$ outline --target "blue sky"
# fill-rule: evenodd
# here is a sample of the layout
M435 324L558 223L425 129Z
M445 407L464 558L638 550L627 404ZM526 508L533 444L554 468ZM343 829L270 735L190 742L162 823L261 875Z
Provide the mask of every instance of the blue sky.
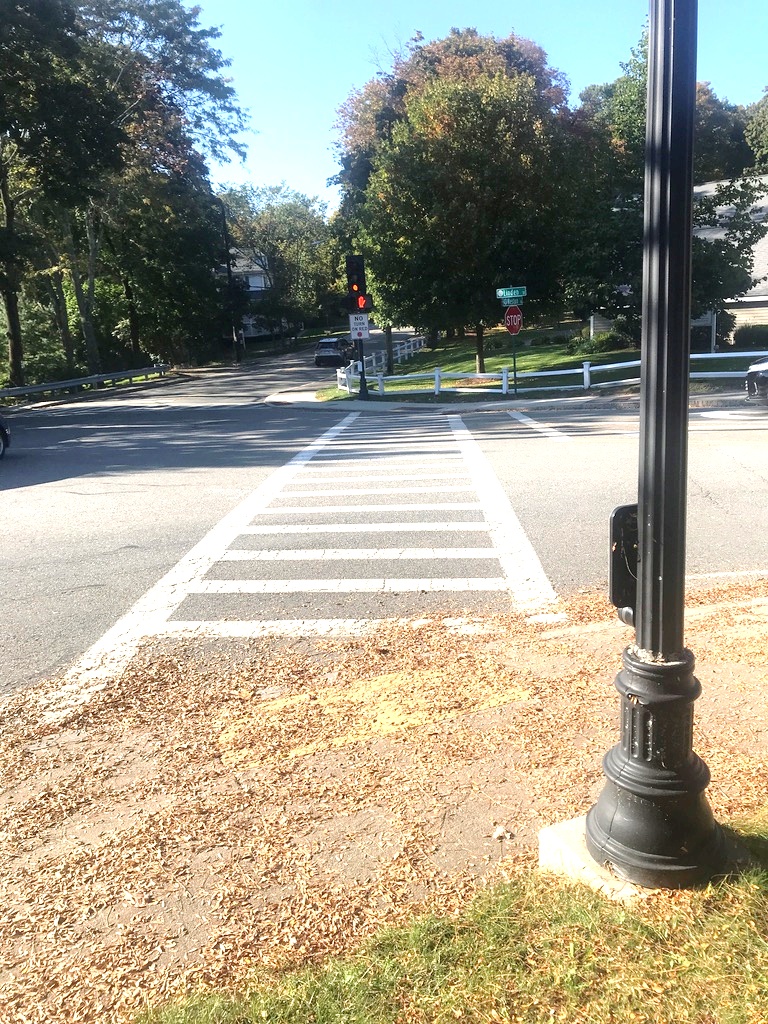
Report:
M332 148L335 111L353 89L362 86L381 66L388 67L390 50L406 43L419 29L428 40L445 36L452 27L475 27L481 32L504 37L512 32L530 38L546 50L550 63L570 78L572 102L586 85L614 80L639 39L648 13L648 0L512 0L508 2L437 0L384 0L378 3L323 0L263 0L247 4L240 0L199 0L201 25L221 27L220 50L233 61L230 72L242 105L249 110L254 134L245 138L249 151L246 163L212 167L213 181L273 185L285 180L290 187L335 204L336 192L325 184L337 168ZM698 80L710 81L717 94L738 104L759 100L768 81L768 3L759 0L699 0Z

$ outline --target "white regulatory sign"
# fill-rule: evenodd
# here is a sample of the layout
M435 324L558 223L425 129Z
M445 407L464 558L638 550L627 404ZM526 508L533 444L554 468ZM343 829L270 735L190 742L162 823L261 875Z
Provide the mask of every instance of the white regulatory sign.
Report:
M370 338L368 315L367 313L354 313L349 315L350 332L352 340L366 340Z

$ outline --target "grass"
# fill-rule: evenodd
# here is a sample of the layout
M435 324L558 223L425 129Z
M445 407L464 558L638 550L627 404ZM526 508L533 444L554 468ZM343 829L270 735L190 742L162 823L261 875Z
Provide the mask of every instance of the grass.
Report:
M520 388L536 387L545 388L550 395L574 395L573 387L581 384L581 375L566 378L548 375L548 371L572 369L581 371L583 361L590 361L593 371L593 383L618 382L629 376L638 379L641 369L615 369L597 373L595 369L606 364L631 362L640 358L640 350L619 350L589 355L575 355L569 351L567 340L552 339L547 341L540 331L521 332L517 338L516 361L518 373L537 373L537 378L520 380ZM451 394L445 390L463 386L459 380L443 380L441 396L436 399L433 394L434 380L426 378L421 381L389 379L386 384L386 394L382 398L378 395L375 375L368 380L371 398L386 402L401 400L407 396L410 401L430 402L473 401L479 397L491 400L499 396L492 393L500 388L500 381L489 381L465 386L469 393ZM405 363L396 367L396 377L404 377L413 374L433 374L438 367L445 373L465 374L469 379L475 372L475 339L471 337L443 342L433 349L424 348ZM510 396L512 393L513 338L505 331L495 331L487 334L485 346L485 372L500 374L505 366L510 370ZM724 364L722 360L697 360L693 369L700 372L723 370L744 371L755 356L745 351ZM704 393L733 388L735 381L714 382L691 382L691 393ZM330 387L317 392L317 397L326 402L349 398L346 392Z
M409 925L384 931L352 956L335 958L321 966L257 975L249 992L239 995L207 994L142 1015L143 1024L362 1024L502 1024L536 1024L555 1021L585 1024L616 1024L633 1021L657 1024L759 1024L768 1018L768 817L764 815L739 833L758 865L742 875L687 892L663 892L635 904L613 904L587 889L528 870L481 894L456 917L420 916Z

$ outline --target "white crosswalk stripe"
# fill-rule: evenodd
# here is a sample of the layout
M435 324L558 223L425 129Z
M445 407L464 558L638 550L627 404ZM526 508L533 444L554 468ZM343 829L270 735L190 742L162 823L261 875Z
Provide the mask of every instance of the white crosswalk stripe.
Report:
M74 689L120 671L143 640L153 636L212 635L225 636L302 635L361 630L380 620L407 617L444 606L447 613L458 608L508 607L533 616L553 610L557 597L485 455L458 415L432 420L361 419L354 412L307 446L236 507L113 627L68 674ZM387 538L384 545L376 545L376 535Z

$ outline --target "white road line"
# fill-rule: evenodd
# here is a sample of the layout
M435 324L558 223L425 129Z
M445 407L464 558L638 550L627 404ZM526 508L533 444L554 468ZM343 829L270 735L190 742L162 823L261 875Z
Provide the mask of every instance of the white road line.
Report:
M361 495L379 495L422 493L447 493L466 492L474 489L471 482L464 485L449 484L445 485L411 486L403 487L350 488L344 489L336 488L329 490L318 489L304 490L285 490L282 494L286 497L345 497Z
M303 486L309 483L327 484L335 482L349 484L350 478L359 483L371 482L406 481L411 480L415 481L469 479L468 470L439 473L407 474L399 474L390 476L382 473L362 474L356 472L334 477L326 476L307 476L302 474L300 479L295 482L299 486Z
M225 620L193 621L171 620L163 625L161 635L175 637L213 636L218 637L258 638L265 636L307 636L335 634L339 635L365 632L384 622L405 622L402 618L386 619L291 619L269 620Z
M344 530L347 536L352 537L359 532L373 533L378 532L456 532L461 531L488 532L491 524L476 521L468 522L457 521L427 522L420 521L411 523L394 522L384 523L344 523ZM338 534L338 526L312 524L306 525L284 524L269 524L246 527L240 532L244 535L297 534L322 534L329 533Z
M435 435L428 437L422 436L415 440L398 437L397 441L399 457L407 456L409 452L418 453L427 449L434 454L444 454L457 450L455 442L450 438L443 435ZM327 454L331 457L341 451L365 452L369 455L371 451L393 455L390 438L384 440L371 438L364 435L359 438L352 438L348 436L329 446Z
M69 698L77 704L88 697L83 684L98 688L99 681L122 671L143 639L160 631L164 623L201 578L220 558L266 504L270 503L299 470L361 414L352 413L303 449L286 464L276 470L254 491L229 513L98 641L94 644L66 674L64 687L52 696L52 700L66 703Z
M401 548L363 549L351 547L346 549L303 549L265 550L231 549L223 553L221 561L317 561L330 560L353 561L387 559L403 559L407 560L430 559L498 559L498 554L492 547L480 548Z
M491 526L490 535L498 552L501 565L508 578L511 599L517 608L526 612L539 612L556 604L557 596L501 485L481 449L459 416L451 415L448 420L473 475L473 481L487 520Z
M385 462L393 468L400 464L412 469L412 463L417 460L419 464L434 463L443 463L463 465L463 459L460 453L453 454L425 453L410 455L404 455L390 451L376 456L367 455L357 457L353 454L341 460L336 454L319 453L312 467L312 472L321 472L334 469L334 463L341 465L352 465L356 466L370 463L375 466Z
M391 512L414 511L425 512L450 510L455 511L477 511L483 508L482 504L477 502L447 502L445 503L423 503L377 504L361 505L353 503L343 505L289 506L270 507L258 510L259 515L344 513L351 512ZM408 526L401 523L399 527ZM345 523L344 530L348 529Z
M383 592L391 593L430 592L504 591L510 587L507 578L471 578L457 577L453 578L428 578L422 579L402 578L352 579L318 580L314 579L292 580L201 580L194 583L189 592L196 594L273 594L296 593L360 593Z
M516 410L507 410L508 415L534 430L552 439L559 441L567 441L571 438L566 434L547 425L538 422L532 418Z

